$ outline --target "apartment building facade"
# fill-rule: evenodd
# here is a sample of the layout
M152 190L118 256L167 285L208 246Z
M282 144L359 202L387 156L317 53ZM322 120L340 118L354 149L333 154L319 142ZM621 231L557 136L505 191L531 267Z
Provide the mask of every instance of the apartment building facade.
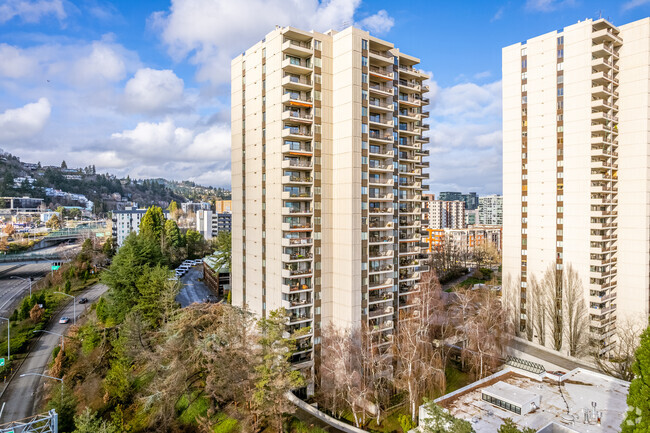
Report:
M439 200L448 201L463 201L465 204L466 210L472 210L477 209L479 204L477 192L470 192L466 194L459 192L439 192Z
M412 295L418 290L421 203L426 152L423 119L428 117L425 74L414 68L420 60L399 51L394 45L355 28L324 33L309 32L289 27L278 27L232 62L232 147L233 247L232 304L245 306L260 317L283 306L289 314L288 335L297 335L297 350L290 361L308 375L319 358L321 329L330 324L346 328L361 327L368 330L368 344L388 354L398 319L416 305Z
M218 235L219 232L231 232L232 222L232 216L231 212L215 212L211 210L198 210L196 213L196 229L206 240L210 240Z
M132 231L138 234L141 220L148 209L139 209L136 207L128 207L124 210L116 210L112 212L112 236L114 241L118 247L122 246L125 240Z
M479 197L479 219L478 223L486 225L503 225L503 196L494 194L486 196Z
M465 227L465 203L462 201L452 201L432 200L430 195L429 199L424 201L422 215L423 225L426 221L426 227L434 229L440 229L449 228L460 229Z
M650 309L650 254L648 241L650 214L650 177L648 169L649 146L650 18L617 27L603 19L584 21L503 49L503 100L504 286L516 304L518 324L522 333L528 325L534 283L550 268L561 278L569 266L578 273L588 308L590 337L604 355L615 344L617 328L625 319L646 323Z

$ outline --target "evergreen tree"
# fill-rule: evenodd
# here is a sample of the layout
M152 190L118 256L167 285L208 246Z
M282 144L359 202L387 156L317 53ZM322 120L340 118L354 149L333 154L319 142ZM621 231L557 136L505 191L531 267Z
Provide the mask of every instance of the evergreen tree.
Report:
M162 209L156 206L150 206L147 210L140 223L140 234L145 237L149 237L157 241L161 241L162 232L165 219Z
M635 355L636 360L632 368L635 378L631 381L627 402L629 408L627 414L626 418L621 425L622 433L645 433L650 432L650 326L641 334L640 343Z
M63 160L61 164L61 169L66 169L68 168L65 160Z
M506 418L502 424L497 431L497 433L535 433L535 429L530 428L526 427L520 430L511 418Z
M170 247L177 248L181 247L183 243L182 235L179 228L177 224L174 220L169 219L165 221L164 227L166 244Z

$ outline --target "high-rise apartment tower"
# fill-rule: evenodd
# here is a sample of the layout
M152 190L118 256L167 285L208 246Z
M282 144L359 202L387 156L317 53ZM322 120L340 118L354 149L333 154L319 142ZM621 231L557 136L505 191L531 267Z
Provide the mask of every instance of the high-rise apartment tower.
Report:
M616 328L629 319L646 323L650 307L650 158L650 18L617 27L603 19L584 21L503 49L503 148L504 242L503 253L504 287L515 302L520 330L530 329L534 307L535 290L549 269L565 280L558 288L556 296L565 300L569 286L566 280L569 266L577 273L588 309L589 334L601 353L606 353L616 341ZM562 329L568 330L567 306L563 305Z
M427 75L414 68L420 60L401 52L391 44L353 27L338 32L316 33L280 26L232 61L232 191L233 207L232 236L232 304L245 306L261 317L283 306L289 314L288 334L308 327L298 339L298 349L291 362L308 373L319 356L321 329L330 324L349 328L367 325L370 345L388 353L399 317L416 305L414 295L420 275L419 255L421 199L427 151L422 146L430 140L424 136L426 112Z

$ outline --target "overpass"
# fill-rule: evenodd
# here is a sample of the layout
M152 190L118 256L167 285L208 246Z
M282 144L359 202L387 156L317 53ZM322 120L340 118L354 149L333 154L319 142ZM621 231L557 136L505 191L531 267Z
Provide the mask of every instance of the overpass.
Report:
M98 237L104 236L107 230L105 224L92 223L88 224L81 224L76 227L56 230L50 232L33 247L32 250L36 250L49 247L63 242L76 240L93 236Z

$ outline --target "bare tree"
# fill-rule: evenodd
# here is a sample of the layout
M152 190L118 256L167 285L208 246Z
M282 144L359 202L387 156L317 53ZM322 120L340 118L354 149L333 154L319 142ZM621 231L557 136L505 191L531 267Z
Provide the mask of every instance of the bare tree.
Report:
M589 319L583 286L579 276L573 267L569 263L564 274L564 278L562 302L562 306L564 330L567 345L571 356L577 356L583 353L588 345Z
M526 292L527 306L527 314L529 317L530 325L529 327L533 334L528 338L531 342L536 335L538 343L544 346L546 343L547 325L547 321L549 314L549 305L545 298L546 298L544 285L538 282L535 276L531 276Z
M502 291L503 307L506 313L506 320L516 336L521 336L525 330L522 330L520 317L521 315L521 277L513 278L510 274L507 279L502 284ZM526 320L526 324L528 324L528 320Z
M558 270L556 264L551 264L544 273L542 283L544 294L544 301L547 307L547 314L550 327L551 342L555 350L561 351L563 343L563 315L562 310L563 304L562 300L563 296L562 292L563 274L562 270Z
M595 361L600 370L606 374L613 376L626 381L631 381L634 377L632 369L635 359L635 352L639 345L640 336L645 328L643 320L638 320L622 318L616 323L616 336L617 341L612 350L608 352L607 358L595 354Z

